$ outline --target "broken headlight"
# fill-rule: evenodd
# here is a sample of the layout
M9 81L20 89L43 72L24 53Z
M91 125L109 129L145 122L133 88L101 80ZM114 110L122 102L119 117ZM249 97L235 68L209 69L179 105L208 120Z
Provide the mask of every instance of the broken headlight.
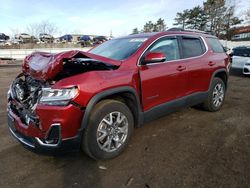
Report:
M78 93L78 88L76 87L71 87L73 88L58 89L46 88L42 88L42 95L40 99L40 103L48 105L52 105L63 106L68 105L68 104L72 98L73 99Z

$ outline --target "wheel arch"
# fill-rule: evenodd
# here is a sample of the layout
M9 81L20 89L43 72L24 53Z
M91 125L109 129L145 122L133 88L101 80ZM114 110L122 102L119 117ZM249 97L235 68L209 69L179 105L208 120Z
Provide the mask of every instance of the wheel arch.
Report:
M229 74L228 76L228 71L227 73L226 69L222 68L224 69L219 69L214 72L210 81L210 88L212 83L212 82L215 77L222 79L222 80L224 83L227 90L228 83L227 85Z
M91 112L96 104L102 100L109 99L113 99L121 101L125 103L129 108L134 116L135 126L139 126L143 123L143 118L141 109L140 100L135 89L130 86L121 86L123 87L119 87L106 90L99 93L92 97L90 101L88 103L86 107L84 115L82 119L80 131L84 130L87 127L89 119Z

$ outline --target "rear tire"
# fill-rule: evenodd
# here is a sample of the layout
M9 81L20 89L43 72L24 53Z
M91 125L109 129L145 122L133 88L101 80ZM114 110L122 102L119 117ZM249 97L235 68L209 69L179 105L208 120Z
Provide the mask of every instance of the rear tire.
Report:
M221 109L222 106L225 98L225 90L226 92L225 84L221 78L215 77L212 82L212 84L210 88L208 96L206 100L202 105L204 109L211 112L215 112Z
M82 148L85 152L87 154L91 157L97 160L111 159L117 156L123 152L127 146L130 138L132 134L134 127L134 119L132 114L129 108L123 103L119 101L106 99L100 102L96 105L91 113L89 120L89 124L85 130L83 136Z

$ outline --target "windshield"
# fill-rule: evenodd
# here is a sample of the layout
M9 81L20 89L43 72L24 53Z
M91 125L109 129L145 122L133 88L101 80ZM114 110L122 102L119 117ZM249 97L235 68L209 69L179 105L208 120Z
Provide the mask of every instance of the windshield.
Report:
M142 38L129 38L113 39L103 43L90 51L90 53L91 53L109 58L117 60L122 60L126 59L135 53L139 48L148 38L144 38L146 37Z
M233 55L235 56L239 56L250 57L250 48L236 48L234 49L233 50Z

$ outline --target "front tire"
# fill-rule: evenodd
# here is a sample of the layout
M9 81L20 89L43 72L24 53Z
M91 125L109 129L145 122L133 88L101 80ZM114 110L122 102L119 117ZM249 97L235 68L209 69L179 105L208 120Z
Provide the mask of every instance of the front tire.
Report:
M223 104L225 98L225 94L226 90L225 84L221 78L215 77L212 82L212 84L210 88L208 96L206 100L203 104L203 108L208 111L213 112L220 110Z
M83 137L82 149L91 157L97 160L111 159L117 156L124 151L128 144L130 138L132 134L134 127L134 119L132 114L129 108L123 103L119 101L113 100L104 100L100 102L96 105L91 113L89 120L89 124L84 132Z

